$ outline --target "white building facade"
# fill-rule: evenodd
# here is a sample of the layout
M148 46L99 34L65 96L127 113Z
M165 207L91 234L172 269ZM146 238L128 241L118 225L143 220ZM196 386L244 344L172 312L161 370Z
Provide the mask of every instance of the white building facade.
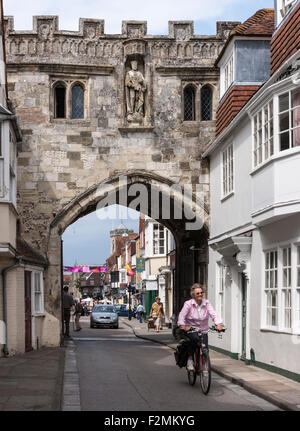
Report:
M211 215L210 224L208 284L208 296L228 327L222 341L211 334L210 342L214 348L221 349L232 356L299 380L300 376L300 168L300 54L299 49L291 55L271 76L267 82L262 86L221 133L204 154L210 158ZM299 1L294 1L287 11L288 17L276 18L274 38L280 27L291 15L299 12ZM280 6L275 3L276 11Z

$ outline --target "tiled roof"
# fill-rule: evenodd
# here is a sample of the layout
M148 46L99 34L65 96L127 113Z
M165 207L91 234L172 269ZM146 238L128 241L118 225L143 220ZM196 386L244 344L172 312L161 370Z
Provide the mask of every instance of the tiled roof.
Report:
M222 132L230 123L243 107L250 99L259 88L258 85L245 86L239 85L241 86L235 86L231 88L222 101L217 110L216 119L216 136L220 135Z
M224 46L214 64L217 66L224 53L232 38L236 36L253 37L271 37L275 29L274 16L274 9L259 9L254 15L249 18L243 23L235 27L230 31L229 36Z
M271 74L274 74L284 62L285 62L295 53L300 49L300 34L299 30L300 26L300 3L299 3L287 18L283 25L281 26L272 39L271 44Z
M272 36L275 28L274 21L274 9L260 9L252 16L243 23L239 25L232 29L230 33L230 37L235 35L248 36Z

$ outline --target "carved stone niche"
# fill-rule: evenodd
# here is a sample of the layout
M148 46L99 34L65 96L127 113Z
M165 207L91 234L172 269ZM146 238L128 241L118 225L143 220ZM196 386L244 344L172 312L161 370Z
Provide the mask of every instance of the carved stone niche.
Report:
M126 56L124 75L124 92L125 114L125 123L127 127L137 128L145 126L147 122L146 118L147 118L148 97L147 96L149 84L146 82L145 75L145 65L144 56L135 52Z
M94 40L104 35L104 20L92 19L88 19L80 18L79 23L79 28L80 32L83 36L85 39Z
M135 56L136 57L138 58L140 56L144 57L146 53L146 42L142 40L138 39L130 39L123 42L124 50L124 58L131 57L133 60Z
M45 40L50 38L53 37L53 33L58 31L58 16L34 16L33 19L33 31L37 33L39 38Z
M191 38L194 34L194 22L192 21L169 21L169 36L179 41L187 41L191 39Z
M122 21L122 35L127 37L130 38L143 38L147 33L147 22L145 21Z

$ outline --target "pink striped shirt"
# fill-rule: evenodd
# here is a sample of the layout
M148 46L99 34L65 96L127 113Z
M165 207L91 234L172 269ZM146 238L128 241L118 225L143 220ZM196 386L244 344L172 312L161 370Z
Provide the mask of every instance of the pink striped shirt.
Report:
M210 316L216 325L224 323L217 315L214 309L210 303L208 299L202 299L200 311L200 317L199 315L198 306L194 298L185 302L183 307L179 314L178 321L178 326L192 326L202 331L208 331L209 327L208 321Z

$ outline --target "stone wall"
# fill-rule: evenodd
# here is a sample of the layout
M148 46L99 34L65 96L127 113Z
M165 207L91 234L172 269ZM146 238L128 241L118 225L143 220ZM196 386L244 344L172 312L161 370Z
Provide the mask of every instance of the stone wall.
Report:
M26 241L46 255L51 263L45 280L46 308L59 317L60 251L59 230L51 238L50 225L54 218L88 189L115 175L136 172L144 173L146 178L152 175L157 175L175 184L202 184L205 195L206 208L208 208L209 177L208 166L202 161L201 154L215 133L215 121L201 122L199 113L200 107L200 88L207 83L213 90L213 116L217 104L219 89L219 71L214 67L214 63L226 40L229 31L237 23L217 23L217 34L213 36L202 36L194 35L192 22L169 22L169 35L161 36L147 35L146 22L123 21L121 35L108 35L104 33L104 21L80 19L79 32L58 30L58 17L34 17L34 27L32 31L14 31L12 16L5 19L9 96L13 103L23 134L23 143L18 156L18 209L20 216L22 234ZM80 82L85 88L85 115L83 119L55 119L53 85L60 80L70 86L75 82ZM137 61L138 71L143 75L146 85L142 113L131 118L128 114L125 79L133 60ZM196 93L196 122L183 122L183 87L189 83L193 83Z

